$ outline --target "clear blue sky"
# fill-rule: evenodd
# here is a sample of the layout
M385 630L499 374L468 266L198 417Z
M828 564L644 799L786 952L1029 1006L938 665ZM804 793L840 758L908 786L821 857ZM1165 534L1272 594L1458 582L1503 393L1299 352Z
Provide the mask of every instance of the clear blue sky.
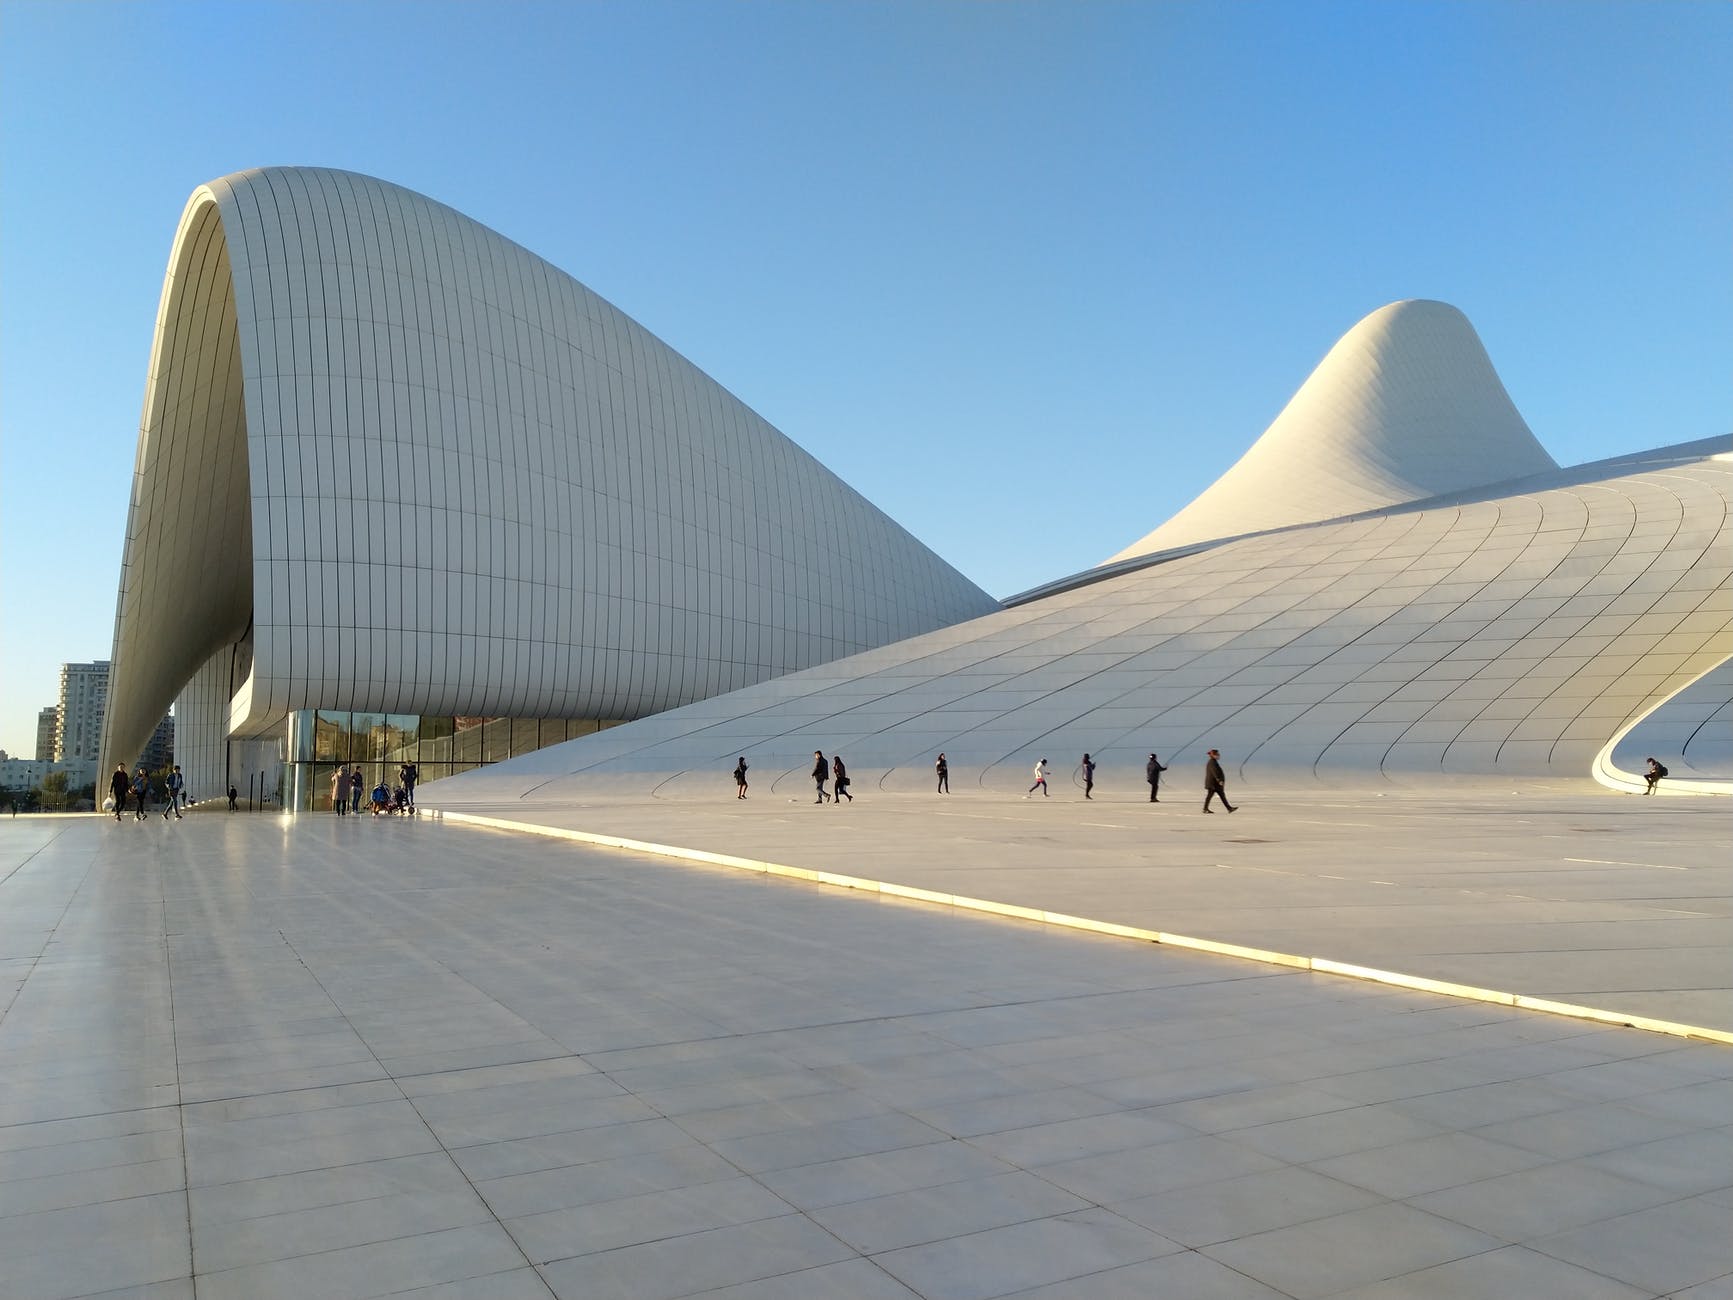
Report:
M1733 351L1733 6L1708 0L1643 2L933 3L58 3L0 0L0 747L27 755L62 661L107 657L149 343L170 242L185 198L199 182L253 165L318 164L364 171L434 196L508 235L585 282L681 351L980 584L1001 596L1100 561L1175 512L1240 456L1342 332L1388 300L1439 297L1466 311L1534 431L1564 464L1728 431Z

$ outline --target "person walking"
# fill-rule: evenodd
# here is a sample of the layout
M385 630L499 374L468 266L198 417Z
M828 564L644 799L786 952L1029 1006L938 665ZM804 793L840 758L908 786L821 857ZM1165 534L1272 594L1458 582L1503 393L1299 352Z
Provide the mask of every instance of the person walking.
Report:
M175 819L181 819L180 804L184 787L184 778L179 765L174 765L167 779L168 800L163 816L166 821L172 811Z
M935 763L935 768L937 780L937 793L944 794L949 794L948 781L948 766L945 753L940 752Z
M347 764L340 766L333 775L331 786L332 807L335 814L339 816L346 815L348 809L349 785Z
M844 762L840 755L833 755L831 761L834 780L834 787L833 806L839 806L838 801L845 797L852 803L853 799L848 790L850 782Z
M358 816L362 806L365 782L359 763L351 774L350 784L351 794L351 812Z
M830 766L821 751L815 751L812 773L816 788L818 797L814 802L822 804L830 797L825 789L825 785L830 777Z
M1168 770L1166 766L1160 763L1157 755L1152 752L1149 756L1146 766L1146 780L1150 788L1149 802L1159 802L1158 794L1161 774Z
M1211 814L1210 802L1218 796L1229 814L1236 811L1235 806L1229 803L1225 791L1225 775L1219 760L1219 751L1210 748L1206 758L1204 784L1206 794L1203 811Z
M135 820L144 820L148 815L149 778L144 767L140 765L137 769L133 784L133 793L135 801Z
M1668 775L1668 769L1653 757L1649 757L1646 761L1644 776L1646 784L1644 795L1653 795L1657 788L1659 781Z
M238 789L232 784L230 784L227 791L228 805L228 811L233 812L238 810Z
M737 800L743 800L747 798L748 783L747 779L748 763L742 754L739 758L733 774L737 787Z
M130 783L124 765L118 765L111 779L111 792L116 822L121 820L130 787Z
M400 768L400 779L403 787L404 797L403 801L407 812L411 813L415 812L414 801L414 791L419 779L418 765L413 762L407 762Z
M1044 797L1049 797L1047 782L1049 769L1047 761L1043 756L1033 768L1034 782L1026 794L1026 798L1031 796L1038 788L1042 793Z
M1084 753L1081 766L1083 776L1085 799L1092 799L1092 790L1094 782L1094 773L1097 766L1089 753Z

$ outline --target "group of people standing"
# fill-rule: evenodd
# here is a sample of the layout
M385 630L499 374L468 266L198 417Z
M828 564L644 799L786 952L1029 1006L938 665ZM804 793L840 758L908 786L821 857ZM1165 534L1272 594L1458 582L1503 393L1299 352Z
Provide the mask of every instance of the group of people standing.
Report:
M820 751L815 751L811 775L815 783L817 796L815 803L836 802L844 797L853 802L846 766L841 756L833 754L829 759ZM1236 811L1236 806L1228 802L1219 751L1209 749L1204 770L1205 798L1203 812L1212 813L1211 803L1218 798L1229 813ZM1160 776L1170 769L1152 751L1148 758L1145 770L1150 802L1159 802ZM1034 781L1024 798L1030 798L1037 791L1049 798L1048 779L1051 770L1046 759L1041 757L1033 768ZM1084 787L1084 798L1092 800L1096 764L1090 753L1084 753L1080 766ZM940 751L934 763L938 794L949 794L949 768L946 754ZM741 755L732 774L737 788L736 799L747 799L747 759ZM826 784L834 780L834 794L826 791Z
M822 804L828 800L837 805L845 797L852 803L854 798L848 789L851 782L842 756L833 754L828 761L821 751L815 751L812 773L818 797L815 802ZM834 779L834 794L827 793L825 789L826 782Z
M853 803L853 797L849 790L851 782L844 759L839 754L827 759L821 751L815 751L812 773L817 793L816 803L835 802L844 798ZM749 786L747 779L748 764L744 756L740 756L733 774L737 789L737 799L746 799ZM834 795L826 790L826 784L834 780Z
M141 764L134 775L129 778L125 765L119 764L111 778L111 795L115 819L120 822L130 794L133 803L135 820L144 820L150 812L151 782L146 770ZM172 815L176 820L182 817L181 809L185 804L185 782L180 766L174 765L164 781L166 799L162 814L165 821Z
M1218 797L1229 813L1236 811L1236 807L1228 802L1225 790L1225 775L1219 760L1219 751L1211 748L1207 754L1204 773L1205 799L1203 809L1204 813L1212 813L1211 802ZM1170 769L1159 761L1158 754L1151 752L1146 763L1145 774L1150 793L1149 802L1159 802L1160 776ZM1026 793L1026 799L1038 791L1045 797L1049 797L1048 782L1050 771L1047 759L1041 757L1033 768L1034 782ZM1082 757L1079 770L1083 781L1084 797L1091 800L1097 763L1087 751ZM941 753L939 763L943 765L944 757ZM941 779L941 790L946 787Z
M389 787L383 774L372 790L369 802L374 815L397 813L414 814L414 790L419 779L418 766L410 761L400 765L398 776L399 783L395 788ZM362 808L366 783L361 764L356 764L352 770L344 763L333 773L331 785L332 810L338 815L359 814Z

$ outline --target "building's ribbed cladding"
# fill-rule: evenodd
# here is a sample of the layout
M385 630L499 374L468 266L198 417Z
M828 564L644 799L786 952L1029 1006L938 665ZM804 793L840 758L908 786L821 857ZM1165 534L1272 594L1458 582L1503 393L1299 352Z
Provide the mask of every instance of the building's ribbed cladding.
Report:
M1363 319L1336 344L1264 434L1211 487L1160 527L1110 558L1109 563L1204 541L1333 519L1558 468L1517 412L1471 324L1456 307L1429 300L1408 300L1387 305Z
M243 172L203 186L188 203L165 286L144 413L117 622L109 752L125 752L200 667L252 630L251 672L225 710L224 729L250 735L303 708L534 718L632 718L989 612L996 603L678 354L564 273L450 208L376 179L317 168Z
M935 754L946 752L953 787L1022 792L1037 758L1051 759L1062 777L1088 751L1100 765L1097 793L1141 795L1146 756L1158 752L1185 793L1195 792L1205 750L1218 747L1236 778L1266 788L1331 782L1432 784L1447 777L1609 779L1596 756L1628 726L1675 699L1650 735L1673 736L1675 774L1726 779L1710 729L1725 725L1727 674L1710 672L1733 652L1733 467L1726 439L1547 474L1363 516L1244 538L1025 602L991 615L440 783L426 792L435 807L514 799L571 800L612 784L665 797L713 798L718 780L744 753L762 788L802 787L813 749L845 754L858 789L929 790Z

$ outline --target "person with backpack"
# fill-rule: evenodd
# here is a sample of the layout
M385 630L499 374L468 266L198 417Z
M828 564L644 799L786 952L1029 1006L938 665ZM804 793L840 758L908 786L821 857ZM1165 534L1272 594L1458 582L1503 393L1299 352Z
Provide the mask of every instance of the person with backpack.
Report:
M737 800L743 800L747 798L748 783L746 776L748 765L743 755L738 758L737 765L733 772L737 787Z
M133 783L133 794L135 801L135 820L144 820L148 815L149 778L142 764L137 770Z
M1652 756L1646 760L1645 777L1646 787L1643 793L1648 796L1654 794L1660 780L1668 775L1668 769Z
M948 765L945 753L940 751L935 763L935 769L937 780L937 793L949 794L948 779Z

